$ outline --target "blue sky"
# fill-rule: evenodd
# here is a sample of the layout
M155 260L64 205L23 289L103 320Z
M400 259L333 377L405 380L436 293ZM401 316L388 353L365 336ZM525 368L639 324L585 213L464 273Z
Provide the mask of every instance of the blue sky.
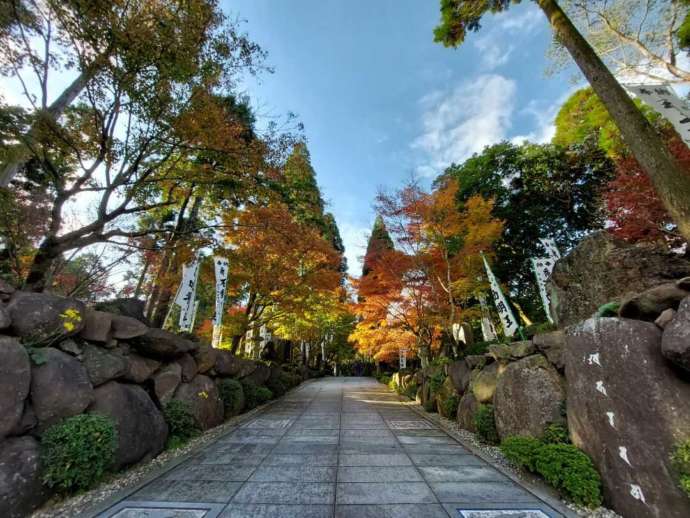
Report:
M438 20L438 0L234 0L222 4L228 15L246 20L244 27L252 39L269 51L268 64L275 68L275 74L264 74L258 84L251 82L244 87L261 114L277 115L293 110L304 124L313 163L324 196L337 221L346 246L351 274L359 275L360 261L374 216L371 203L379 187L395 188L413 174L431 180L452 162L460 162L489 144L506 139L550 140L555 110L574 88L565 75L545 77L546 53L551 35L545 16L529 1L500 16L488 16L480 33L471 34L460 49L447 49L433 42L432 32Z

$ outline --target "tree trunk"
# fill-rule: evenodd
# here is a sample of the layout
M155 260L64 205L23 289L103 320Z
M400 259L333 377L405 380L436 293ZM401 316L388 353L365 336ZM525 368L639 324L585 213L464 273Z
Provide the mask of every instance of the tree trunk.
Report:
M36 292L41 292L45 289L49 273L56 259L60 257L61 253L60 248L53 238L46 238L41 244L32 262L29 272L25 281L24 289Z
M621 132L625 142L652 181L659 197L685 239L690 241L690 175L683 171L670 155L665 144L606 66L562 10L555 0L536 0L548 18L558 39L567 49L605 106Z

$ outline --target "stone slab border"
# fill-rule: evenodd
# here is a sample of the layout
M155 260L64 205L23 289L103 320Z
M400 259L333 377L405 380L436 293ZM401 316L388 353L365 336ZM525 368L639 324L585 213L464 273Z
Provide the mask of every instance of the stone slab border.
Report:
M204 518L217 518L222 511L226 504L219 504L211 503L207 504L178 502L157 502L135 501L123 501L111 507L98 516L97 518L105 518L115 515L120 512L129 509L147 509L151 510L158 509L169 509L191 511L205 511Z
M124 504L127 498L158 478L185 462L202 450L214 444L230 433L235 431L247 422L261 414L267 409L281 402L285 397L296 393L302 390L315 379L310 379L302 382L299 386L280 397L247 412L231 418L220 426L231 425L228 429L209 442L200 444L184 454L169 460L164 465L154 469L139 482L128 487L123 488L102 501L80 512L75 518L98 518L111 509L115 512L121 509L118 505L120 503ZM134 501L128 501L125 507L134 505ZM144 504L150 505L150 503L137 501L135 505ZM164 507L158 504L159 509ZM199 504L195 504L198 508Z

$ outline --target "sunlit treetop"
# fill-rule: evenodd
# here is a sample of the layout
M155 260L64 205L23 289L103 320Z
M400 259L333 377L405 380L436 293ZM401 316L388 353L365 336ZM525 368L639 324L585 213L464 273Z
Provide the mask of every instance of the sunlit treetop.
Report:
M468 31L476 32L481 28L480 19L486 12L495 13L506 11L511 3L518 4L521 0L441 0L441 21L434 31L434 40L448 47L457 47L463 43Z

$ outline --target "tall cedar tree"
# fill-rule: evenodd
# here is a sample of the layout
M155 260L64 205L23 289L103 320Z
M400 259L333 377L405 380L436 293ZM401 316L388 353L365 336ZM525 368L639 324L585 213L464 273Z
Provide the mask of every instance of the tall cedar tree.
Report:
M377 215L368 242L366 252L363 261L362 277L368 275L372 270L376 263L385 251L394 249L393 242L386 228L385 223L381 215Z

